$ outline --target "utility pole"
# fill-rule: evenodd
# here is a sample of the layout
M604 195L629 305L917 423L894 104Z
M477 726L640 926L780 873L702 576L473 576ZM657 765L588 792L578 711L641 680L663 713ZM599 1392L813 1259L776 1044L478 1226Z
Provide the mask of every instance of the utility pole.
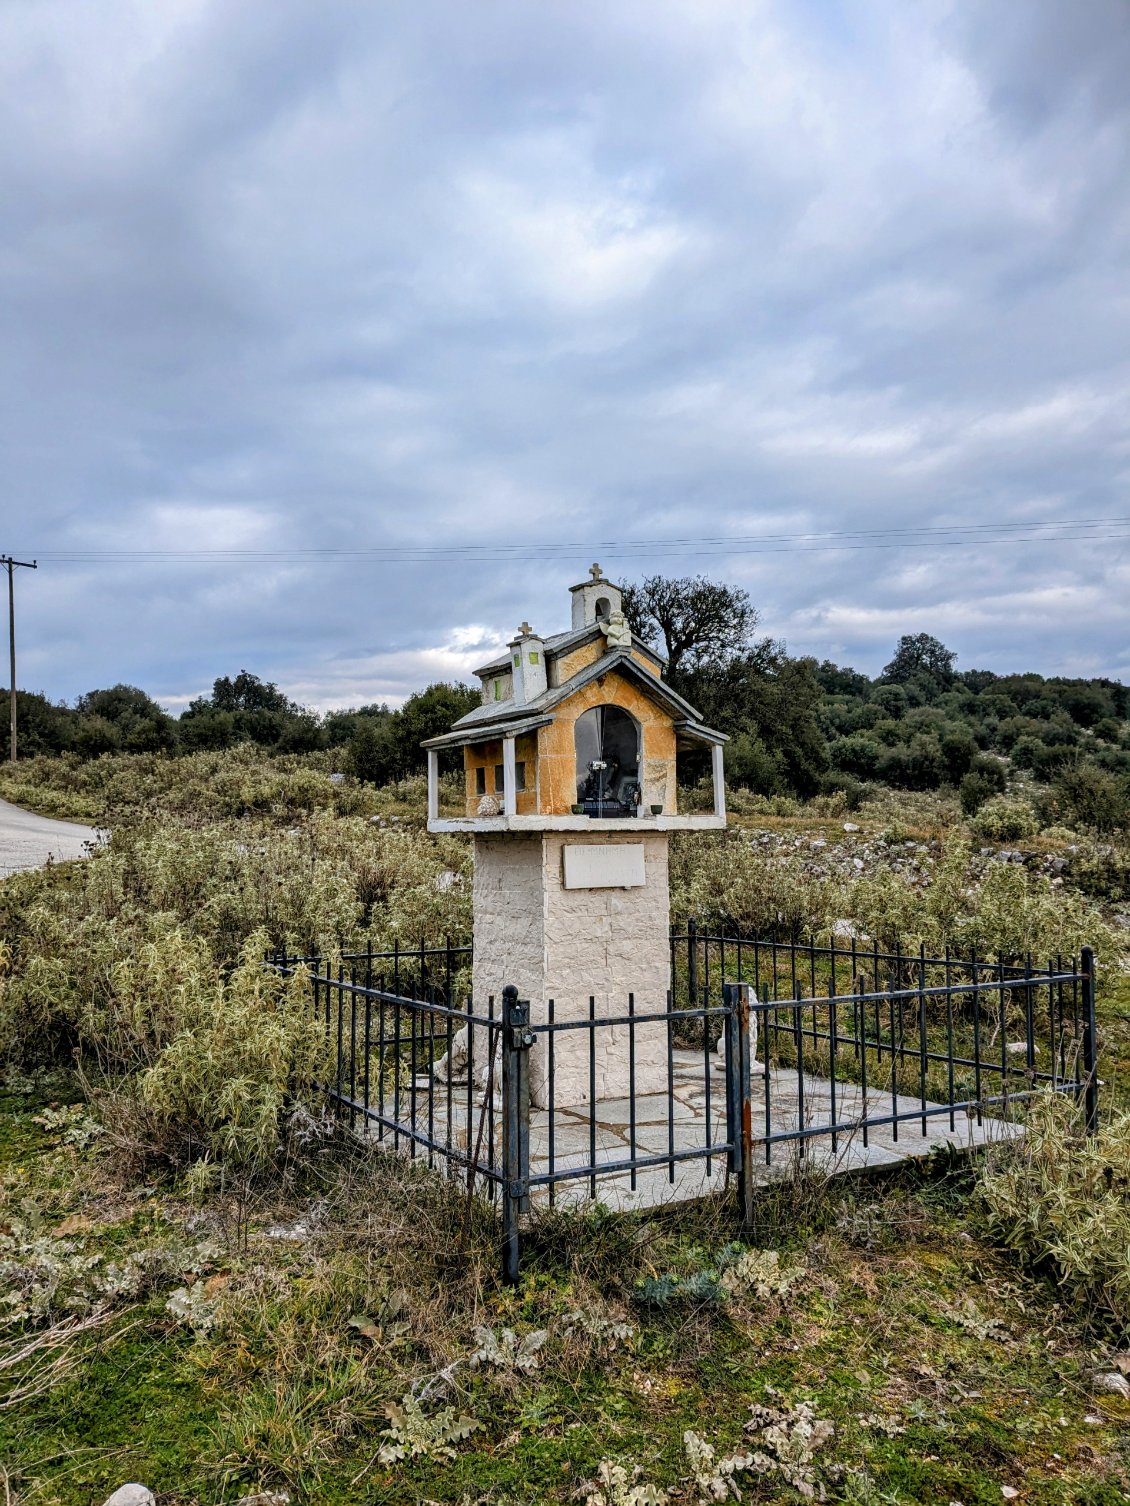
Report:
M0 556L0 563L6 568L8 576L10 650L10 670L11 674L10 695L10 760L13 765L17 762L17 701L16 678L15 621L14 590L14 568L37 568L37 561L27 562L19 561L10 556Z

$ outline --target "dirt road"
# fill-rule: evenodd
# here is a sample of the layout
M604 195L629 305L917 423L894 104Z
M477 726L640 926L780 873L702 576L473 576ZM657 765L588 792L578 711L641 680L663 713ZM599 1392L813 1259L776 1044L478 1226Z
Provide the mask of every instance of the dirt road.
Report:
M85 843L98 840L99 834L95 829L79 824L42 817L0 799L0 878L21 870L42 866L47 860L60 861L85 856Z

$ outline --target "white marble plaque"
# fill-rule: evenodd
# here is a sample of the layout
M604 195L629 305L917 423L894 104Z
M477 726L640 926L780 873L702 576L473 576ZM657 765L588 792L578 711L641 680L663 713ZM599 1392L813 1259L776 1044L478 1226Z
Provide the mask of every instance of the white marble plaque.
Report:
M619 843L595 845L568 843L563 848L563 885L565 889L622 888L640 887L645 885L645 867L644 846L639 843Z

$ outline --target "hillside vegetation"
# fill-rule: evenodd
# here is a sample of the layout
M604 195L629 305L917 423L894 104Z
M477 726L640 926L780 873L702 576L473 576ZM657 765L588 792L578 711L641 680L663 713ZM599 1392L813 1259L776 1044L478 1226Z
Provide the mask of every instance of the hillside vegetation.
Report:
M903 636L877 679L831 662L788 655L784 643L755 637L758 614L744 592L706 579L656 577L624 586L624 606L635 631L665 655L667 680L699 710L706 722L730 735L725 762L730 786L766 796L840 794L854 807L875 785L908 791L957 790L967 816L1003 793L1011 777L1028 780L1040 824L1059 822L1107 833L1130 825L1130 689L1116 681L958 668L955 654L928 634ZM398 710L376 703L317 715L292 702L276 685L243 671L215 679L210 695L195 698L177 720L138 688L124 685L89 692L70 707L27 692L20 696L21 746L27 755L68 755L71 766L111 753L161 753L186 756L249 744L281 756L322 752L333 767L379 787L423 770L422 740L442 732L478 701L478 692L467 685L438 683L410 697ZM7 753L7 695L0 691L0 758ZM691 783L702 772L692 757L682 773Z
M1050 1104L1021 1150L998 1149L983 1165L944 1161L876 1184L795 1175L761 1195L751 1242L739 1245L728 1198L662 1218L556 1213L535 1220L520 1288L502 1287L492 1216L418 1167L358 1148L296 1086L317 1073L320 1047L300 995L259 966L268 946L318 950L469 939L469 843L425 833L422 778L378 786L338 767L332 750L281 755L248 743L229 750L43 757L0 772L0 796L110 827L91 858L0 883L0 1476L13 1502L85 1506L128 1478L143 1478L174 1506L235 1500L259 1489L317 1502L673 1503L806 1501L1114 1504L1130 1499L1130 1403L1119 1387L1127 1360L1130 999L1126 971L1130 846L1122 835L1048 822L1037 787L1006 765L1007 789L968 816L957 791L828 790L810 800L738 791L730 833L683 836L673 845L673 918L746 931L854 929L859 935L1012 956L1099 948L1104 1099L1103 1137L1087 1143L1075 1119Z

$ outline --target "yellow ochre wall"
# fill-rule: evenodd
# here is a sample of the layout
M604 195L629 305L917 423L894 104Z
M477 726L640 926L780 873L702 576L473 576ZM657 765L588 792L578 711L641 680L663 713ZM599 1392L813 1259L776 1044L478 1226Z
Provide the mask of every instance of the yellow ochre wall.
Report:
M629 712L641 724L641 776L644 812L653 803L662 804L668 815L677 812L677 796L675 772L676 737L672 719L632 682L613 670L571 695L555 709L553 723L516 739L515 759L526 763L526 790L516 792L517 814L568 815L577 798L574 722L584 711L601 704L614 704ZM495 796L493 769L503 762L502 741L496 741L464 746L466 815L477 816L480 797L476 792L475 773L481 766L487 770L486 793Z
M607 647L605 640L601 637L553 660L552 682L554 686L564 685L583 669L587 667L605 654ZM660 670L653 660L637 649L632 649L632 658L643 667L658 678L660 674Z
M487 770L486 793L496 797L501 804L502 795L494 789L494 768L503 762L502 740L464 746L466 815L477 816L480 797L476 792L475 771L484 766ZM538 745L534 734L525 734L517 738L515 744L516 762L526 762L526 789L516 792L517 814L525 815L538 813L537 787L538 767Z
M667 814L676 812L675 758L676 740L672 719L627 679L613 671L588 684L555 709L553 723L538 729L538 777L541 815L567 815L577 798L574 722L583 712L597 705L614 704L631 713L641 725L641 777L644 811L652 803L662 803Z

